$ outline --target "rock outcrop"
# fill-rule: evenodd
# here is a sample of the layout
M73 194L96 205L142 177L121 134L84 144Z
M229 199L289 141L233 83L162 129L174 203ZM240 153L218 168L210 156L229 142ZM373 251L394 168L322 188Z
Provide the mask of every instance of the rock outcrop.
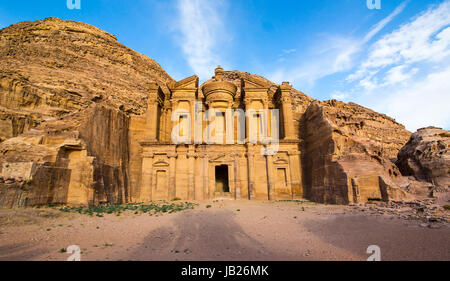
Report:
M420 129L412 135L407 144L399 151L398 156L397 165L404 176L413 176L416 180L426 181L438 187L449 188L450 186L450 133L449 131L434 127L429 127Z
M17 23L0 31L0 138L7 138L17 136L40 123L62 117L87 108L91 104L96 102L139 115L145 112L148 86L150 82L157 82L166 90L165 84L174 81L155 61L128 48L118 42L114 36L91 25L54 18L48 18L42 21Z
M114 36L88 24L51 18L40 21L16 23L0 31L0 142L0 163L0 205L6 207L64 203L79 204L106 202L116 203L129 201L128 159L129 155L128 129L130 114L145 114L149 85L154 81L167 93L167 83L175 82L155 61L120 44Z
M364 202L371 199L378 200L398 199L407 196L398 186L403 180L400 172L392 160L396 155L398 151L407 141L410 134L404 127L389 117L352 103L347 104L334 100L324 102L314 101L308 108L303 117L301 129L301 137L303 141L303 159L304 191L307 198L317 202L341 204Z

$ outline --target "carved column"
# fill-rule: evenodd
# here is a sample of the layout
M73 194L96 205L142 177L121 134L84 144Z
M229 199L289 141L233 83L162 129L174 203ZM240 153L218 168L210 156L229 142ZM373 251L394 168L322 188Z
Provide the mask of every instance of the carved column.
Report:
M240 161L239 162L240 156L240 155L241 154L237 153L235 154L234 155L234 160L235 178L235 199L241 199L241 194L240 177L240 169L239 165Z
M195 200L202 200L204 197L203 191L204 191L203 185L204 185L203 179L204 175L203 176L204 171L203 167L204 155L202 154L198 154L195 160L194 176L195 186Z
M167 142L167 127L168 127L167 123L167 119L168 109L166 108L164 108L163 113L161 116L161 131L160 129L161 133L159 139L161 141Z
M250 139L250 133L249 129L250 125L250 119L251 117L246 115L245 118L245 138L247 143L249 143ZM251 99L246 98L244 101L245 103L245 108L246 112L248 112L250 108L251 103Z
M172 154L168 154L169 160L170 169L169 172L169 199L172 199L176 197L176 160L177 154L175 153L170 153Z
M302 170L300 162L300 152L290 152L289 155L290 176L291 180L291 185L292 189L291 191L294 198L302 198L303 196L302 179Z
M209 188L209 169L208 164L209 160L207 154L205 154L203 158L203 196L204 198L202 199L210 199Z
M215 165L213 164L209 164L208 162L208 177L209 181L208 183L209 193L210 199L214 199L215 197L215 180L214 182L215 176Z
M248 181L249 195L249 199L251 200L256 198L254 182L254 152L250 145L247 148L248 171Z
M152 182L153 164L153 160L154 154L152 153L147 153L143 155L142 172L142 177L141 184L140 197L141 201L146 202L151 201L152 199Z
M274 194L274 190L275 188L274 183L273 164L273 155L266 155L266 159L267 175L268 195L268 200L273 200L275 199Z
M171 119L172 115L172 103L168 101L167 100L165 105L166 107L166 113L165 120L166 118L165 127L165 137L166 135L165 141L171 141L171 134L173 126L172 123Z
M194 144L194 132L195 118L194 114L195 110L194 105L195 107L195 99L191 99L190 101L189 99L189 113L190 117L188 119L190 122L189 126L190 138L190 144Z
M147 124L146 128L149 141L157 141L158 131L157 133L158 125L158 99L153 94L148 98L147 115L147 121L146 119Z
M189 152L187 155L189 163L188 172L188 199L191 200L195 200L195 180L194 175L195 159L196 157L194 153L193 152Z
M269 107L269 103L267 98L265 98L262 100L263 104L263 111L261 116L262 120L261 124L262 126L260 129L260 139L263 140L263 138L268 138L271 134L270 130L271 128Z
M284 133L285 139L295 139L294 129L293 122L292 106L290 92L293 86L289 85L289 82L283 82L281 86L281 94L280 99L282 110L284 130Z

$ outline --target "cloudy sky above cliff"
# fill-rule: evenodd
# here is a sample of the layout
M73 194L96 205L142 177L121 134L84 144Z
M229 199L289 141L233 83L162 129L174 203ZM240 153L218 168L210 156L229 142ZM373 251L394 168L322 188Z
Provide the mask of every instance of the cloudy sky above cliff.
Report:
M348 102L352 101L394 117L411 131L429 124L450 129L450 34L450 0L381 0L381 9L369 9L365 0L325 0L321 1L303 0L276 1L188 0L159 1L153 0L118 1L110 0L81 0L81 9L68 10L66 0L28 1L23 0L13 1L0 0L0 28L25 20L37 20L52 16L90 23L115 35L120 42L156 60L172 76L178 80L196 73L204 81L212 76L214 68L219 64L227 70L240 70L262 75L276 82L289 81L298 89L315 98L324 100L334 98Z

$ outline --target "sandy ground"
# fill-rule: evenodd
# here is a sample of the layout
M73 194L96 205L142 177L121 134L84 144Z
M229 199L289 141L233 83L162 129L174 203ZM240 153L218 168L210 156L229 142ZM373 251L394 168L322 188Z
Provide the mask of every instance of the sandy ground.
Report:
M365 260L370 256L366 252L369 245L377 245L381 248L381 260L450 260L450 228L447 223L435 229L424 227L423 222L415 220L405 220L389 215L372 215L347 206L334 206L309 203L286 202L217 201L219 202L202 202L194 209L172 214L165 214L157 217L146 214L135 215L130 211L120 216L110 215L99 217L69 213L46 209L0 210L0 260L42 260L65 261L71 254L59 251L71 245L80 245L82 260L226 260L292 260L296 261L309 260Z

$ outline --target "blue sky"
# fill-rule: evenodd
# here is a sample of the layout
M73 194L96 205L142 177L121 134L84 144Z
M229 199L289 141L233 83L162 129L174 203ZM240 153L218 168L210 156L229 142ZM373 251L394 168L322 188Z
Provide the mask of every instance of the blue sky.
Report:
M179 80L196 73L203 82L213 75L214 68L219 64L227 70L239 70L259 74L275 82L290 81L295 87L313 98L324 100L335 98L347 102L352 101L394 117L412 131L429 124L450 129L450 0L381 0L381 9L369 9L365 0L295 0L289 1L241 0L179 0L167 1L145 0L124 1L104 0L81 0L81 9L68 10L66 0L33 1L15 0L0 0L0 28L25 20L39 20L51 16L89 23L116 35L121 43L156 60L172 77Z

